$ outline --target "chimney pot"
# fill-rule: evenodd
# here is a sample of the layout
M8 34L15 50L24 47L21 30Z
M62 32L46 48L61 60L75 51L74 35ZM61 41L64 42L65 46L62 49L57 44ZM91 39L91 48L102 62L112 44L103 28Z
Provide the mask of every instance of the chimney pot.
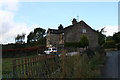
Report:
M77 22L77 21L74 17L72 23L73 25L78 23Z

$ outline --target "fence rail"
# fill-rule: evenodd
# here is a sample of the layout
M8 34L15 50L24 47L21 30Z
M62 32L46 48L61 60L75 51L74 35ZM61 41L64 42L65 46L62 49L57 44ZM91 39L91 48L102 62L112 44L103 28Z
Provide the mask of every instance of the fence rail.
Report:
M9 74L4 75L3 78L50 78L54 75L53 74L55 75L56 72L60 71L59 64L60 61L58 56L56 55L46 55L42 56L38 56L36 57L24 58L20 59L20 58L13 60L13 72L12 72Z

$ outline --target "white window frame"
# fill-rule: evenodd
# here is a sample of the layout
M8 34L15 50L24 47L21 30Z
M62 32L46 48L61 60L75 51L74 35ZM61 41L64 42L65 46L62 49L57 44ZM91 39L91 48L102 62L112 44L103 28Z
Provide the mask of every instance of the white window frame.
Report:
M82 32L85 33L87 32L86 29L82 29Z

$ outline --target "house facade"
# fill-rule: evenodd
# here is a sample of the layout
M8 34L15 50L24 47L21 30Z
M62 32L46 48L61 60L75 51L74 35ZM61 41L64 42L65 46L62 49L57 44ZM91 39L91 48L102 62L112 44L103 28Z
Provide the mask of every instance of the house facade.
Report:
M46 41L47 39L47 47L51 47L53 46L57 47L60 46L64 46L64 43L67 42L78 42L80 41L80 37L83 35L84 35L88 38L89 42L89 46L87 47L94 48L98 46L99 46L98 43L98 37L97 32L88 25L82 20L79 22L76 21L76 19L73 19L72 23L73 24L64 28L63 27L61 24L58 28L59 29L48 29L47 34Z

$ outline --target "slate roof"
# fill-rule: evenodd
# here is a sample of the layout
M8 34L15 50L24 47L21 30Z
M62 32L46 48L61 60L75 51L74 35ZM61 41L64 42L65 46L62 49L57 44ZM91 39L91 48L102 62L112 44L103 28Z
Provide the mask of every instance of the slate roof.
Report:
M69 28L74 27L76 24L75 24L73 25L71 25L66 27L62 29L49 29L47 30L51 32L49 33L56 34L64 33L64 29L65 30ZM83 24L90 28L92 31L97 32L97 31L93 29L87 24L82 20L81 21L77 23L78 24Z
M51 32L49 33L55 34L59 34L64 32L64 29L59 30L57 29L49 29L47 30Z
M97 32L97 31L93 29L87 24L82 20L76 24L72 25L69 26L64 28L64 30L68 28L73 27L78 24L83 24L90 28L92 31Z

